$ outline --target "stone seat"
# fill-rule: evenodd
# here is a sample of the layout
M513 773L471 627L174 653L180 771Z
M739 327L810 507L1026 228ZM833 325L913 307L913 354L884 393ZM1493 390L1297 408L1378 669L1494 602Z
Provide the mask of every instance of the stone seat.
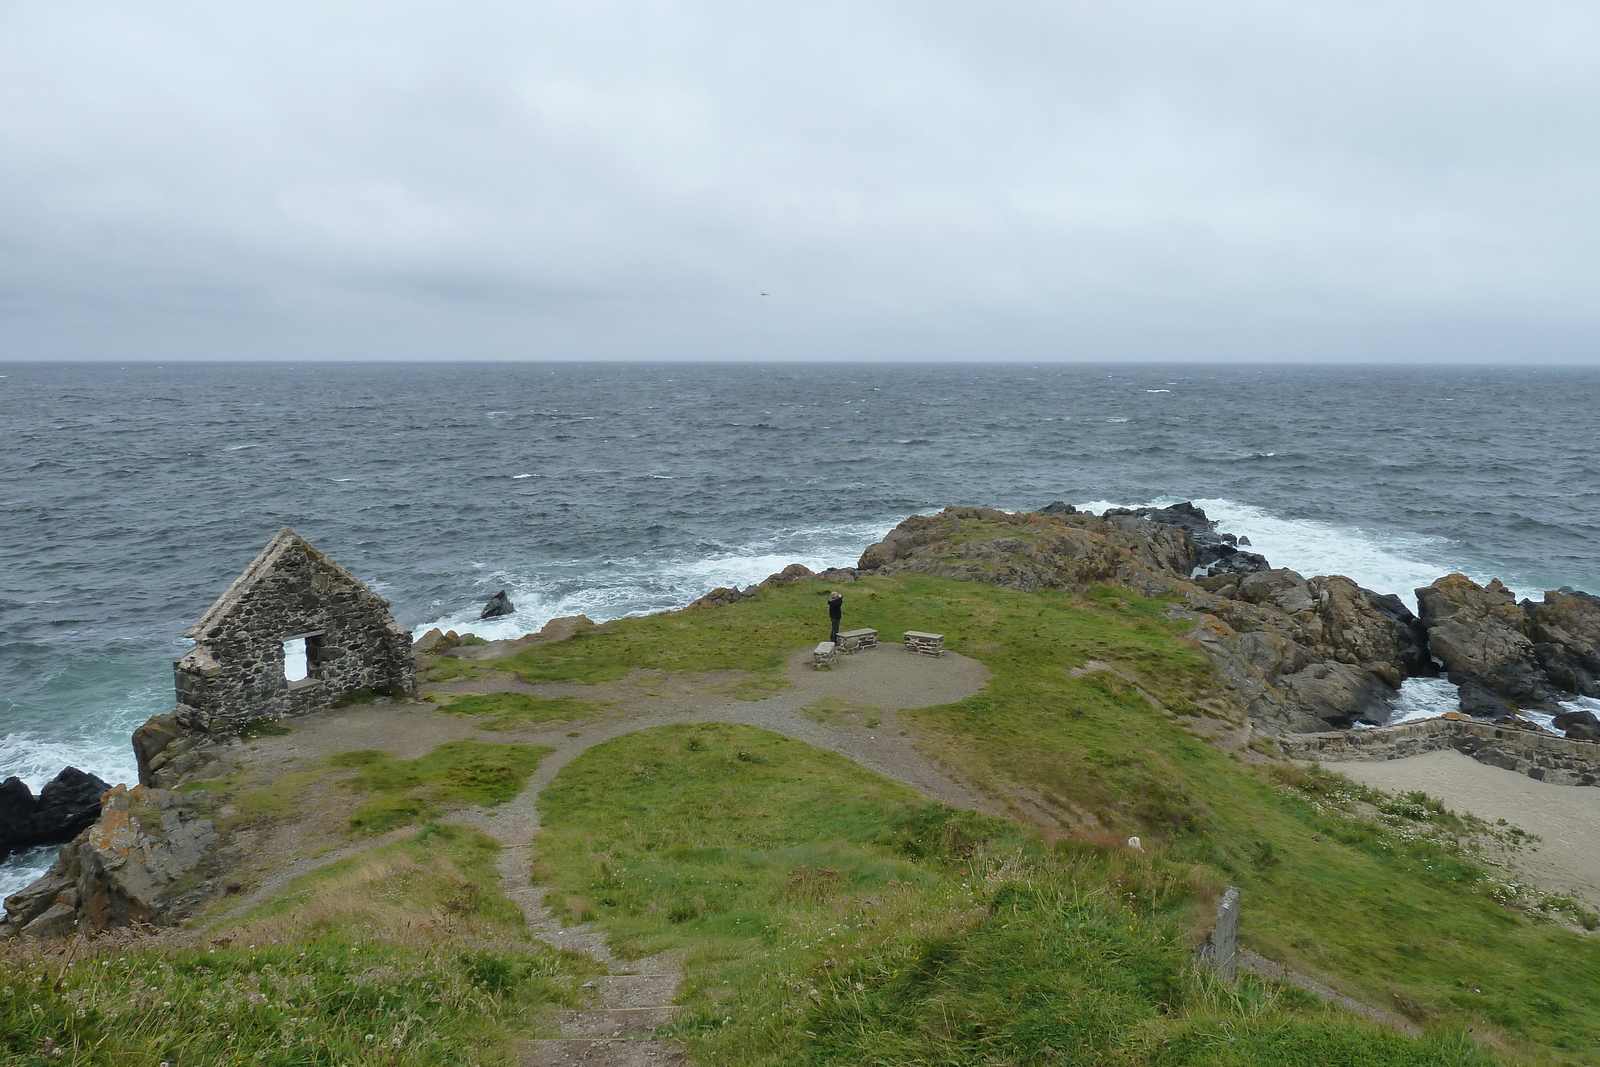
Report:
M832 641L825 641L818 644L813 651L811 663L813 669L832 669L836 660L837 647Z
M862 628L839 633L838 649L840 653L851 654L869 648L875 647L878 640L878 631L870 628Z
M937 657L941 657L944 653L943 641L945 635L934 633L909 630L904 632L904 646L906 651L921 654Z

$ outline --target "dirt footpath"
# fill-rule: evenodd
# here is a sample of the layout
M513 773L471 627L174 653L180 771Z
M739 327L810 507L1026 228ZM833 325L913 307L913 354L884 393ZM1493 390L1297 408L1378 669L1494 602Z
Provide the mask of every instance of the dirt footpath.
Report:
M516 801L488 811L456 814L452 820L478 824L514 851L515 863L525 862L527 845L538 828L537 796L565 765L592 746L634 731L676 723L723 722L757 726L838 753L947 805L1001 814L1004 806L918 752L915 730L897 720L896 711L955 702L979 692L991 675L979 662L951 652L938 659L909 653L896 646L881 646L840 660L831 672L809 668L810 651L796 651L787 668L787 686L762 699L748 699L759 680L742 672L722 671L693 675L637 670L615 683L527 683L513 675L497 673L422 687L438 694L521 692L548 697L571 696L603 706L594 716L493 732L482 730L479 717L441 713L434 704L385 702L316 712L291 721L288 735L263 737L232 749L234 761L270 778L318 765L327 756L358 749L379 749L405 759L418 758L448 740L533 743L552 748ZM254 890L226 910L233 915L273 895L291 880L327 864L384 843L388 837L348 843L342 834L348 799L329 779L305 782L300 794L301 816L244 840L238 877Z
M1570 895L1600 909L1600 788L1554 785L1536 781L1516 772L1484 765L1452 749L1382 762L1342 762L1325 766L1369 787L1396 792L1419 790L1439 799L1456 812L1473 814L1491 823L1502 819L1542 838L1541 842L1517 859L1518 865L1548 891Z

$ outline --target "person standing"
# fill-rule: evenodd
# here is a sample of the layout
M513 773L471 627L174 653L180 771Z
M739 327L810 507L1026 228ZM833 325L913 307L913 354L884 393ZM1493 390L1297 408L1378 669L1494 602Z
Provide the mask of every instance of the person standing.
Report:
M830 641L837 645L842 615L842 605L843 597L841 592L834 591L829 594L828 605L831 624L831 632Z

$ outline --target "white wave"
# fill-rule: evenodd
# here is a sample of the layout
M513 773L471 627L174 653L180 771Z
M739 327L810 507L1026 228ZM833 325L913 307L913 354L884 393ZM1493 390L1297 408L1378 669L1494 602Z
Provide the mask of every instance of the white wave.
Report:
M1429 584L1454 568L1442 559L1444 539L1394 533L1380 533L1352 526L1338 526L1316 521L1284 518L1257 507L1222 499L1198 499L1193 502L1219 523L1220 530L1249 538L1252 550L1265 556L1276 567L1287 567L1308 576L1341 574L1376 592L1397 594L1415 609L1414 589Z
M98 776L111 784L132 784L137 782L137 766L129 739L132 727L123 732L124 723L112 718L109 731L96 730L78 737L47 739L25 732L13 732L0 739L0 765L8 776L17 776L36 793L69 765Z
M98 729L85 728L78 736L47 739L25 732L13 732L0 739L0 768L4 768L3 776L17 776L36 794L66 766L73 766L98 776L111 784L132 784L137 782L137 765L128 739L132 730L125 709L119 709L100 722ZM19 852L0 862L0 899L24 887L43 874L58 853L55 846Z
M1565 737L1565 730L1554 726L1554 715L1533 709L1519 709L1519 715L1524 718L1535 723L1546 730L1559 736Z
M1396 532L1382 532L1315 521L1281 517L1256 506L1218 498L1162 497L1139 503L1098 500L1077 504L1078 509L1101 514L1108 508L1166 507L1188 499L1218 523L1219 531L1249 538L1249 549L1265 556L1274 567L1293 569L1307 576L1343 575L1378 593L1394 593L1416 611L1415 588L1428 585L1446 573L1461 572L1483 584L1493 576L1476 574L1466 565L1449 557L1447 539Z
M531 474L525 473L512 476L512 480L521 480L535 477Z
M553 618L583 614L598 622L681 607L717 587L743 587L754 584L796 562L816 571L854 565L864 547L882 538L895 524L888 521L805 527L786 531L727 551L696 558L566 561L493 576L494 583L506 589L517 610L511 615L480 621L481 603L468 603L412 627L418 635L433 627L476 635L488 640L510 639L536 631Z
M1442 678L1410 678L1402 682L1394 704L1394 710L1384 725L1390 725L1438 717L1448 712L1459 711L1459 687Z
M44 873L59 854L59 846L43 846L15 853L0 862L0 900L26 887Z

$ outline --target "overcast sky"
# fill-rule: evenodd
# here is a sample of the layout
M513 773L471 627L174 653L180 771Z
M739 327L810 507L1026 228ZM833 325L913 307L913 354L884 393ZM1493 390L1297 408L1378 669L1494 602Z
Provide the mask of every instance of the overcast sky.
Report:
M1600 362L1600 4L1584 2L986 2L735 2L303 3L0 0L0 359L1184 359Z

